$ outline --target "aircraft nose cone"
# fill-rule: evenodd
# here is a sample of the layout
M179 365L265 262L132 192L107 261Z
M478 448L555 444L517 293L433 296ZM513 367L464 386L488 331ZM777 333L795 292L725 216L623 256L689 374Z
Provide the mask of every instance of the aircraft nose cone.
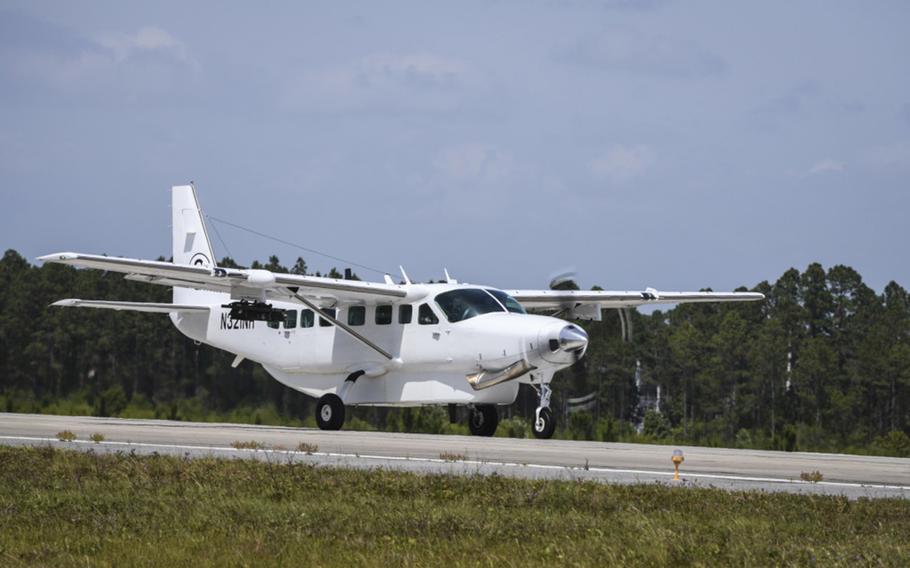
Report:
M559 334L559 343L561 348L566 351L570 351L583 349L587 346L588 340L588 336L585 331L575 326L570 325L563 328Z

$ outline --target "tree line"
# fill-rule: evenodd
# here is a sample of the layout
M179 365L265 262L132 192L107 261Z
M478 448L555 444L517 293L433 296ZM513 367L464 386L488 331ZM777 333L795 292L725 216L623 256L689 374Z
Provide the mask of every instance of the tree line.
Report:
M648 314L630 312L631 339L625 340L617 311L606 311L602 322L579 322L590 334L589 352L579 363L557 375L554 384L554 406L561 411L567 398L594 393L594 404L579 412L563 412L558 437L612 441L646 441L793 450L845 451L910 456L910 295L893 281L880 294L866 285L855 269L840 265L826 269L814 262L803 271L790 269L774 282L763 281L750 289L767 295L764 303L690 304ZM270 378L260 366L247 361L234 370L231 355L185 338L162 315L121 312L49 308L49 303L65 297L170 302L170 288L128 281L118 275L51 264L36 267L11 249L0 259L0 410L311 425L313 401ZM449 425L441 408L393 410L357 409L349 427L412 431L463 432L463 426ZM501 435L524 436L536 404L534 391L522 389L518 402L506 409ZM274 257L253 266L279 272L309 273L302 257L289 268ZM328 276L357 278L356 274L330 269ZM220 265L237 266L228 257ZM659 412L654 395L660 387Z

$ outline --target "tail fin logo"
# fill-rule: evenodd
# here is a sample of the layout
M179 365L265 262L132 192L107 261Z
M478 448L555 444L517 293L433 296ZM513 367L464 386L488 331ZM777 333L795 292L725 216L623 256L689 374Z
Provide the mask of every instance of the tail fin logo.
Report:
M200 252L193 255L190 261L190 265L195 266L206 268L210 268L212 265L211 261L206 254Z

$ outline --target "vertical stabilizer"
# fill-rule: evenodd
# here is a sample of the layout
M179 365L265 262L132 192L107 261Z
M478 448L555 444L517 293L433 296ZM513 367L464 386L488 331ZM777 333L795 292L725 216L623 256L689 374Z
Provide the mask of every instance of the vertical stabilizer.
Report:
M174 263L212 268L216 266L215 258L194 185L172 186L172 251ZM204 301L204 298L213 296L210 292L174 287L174 303L191 303L195 301Z
M190 185L172 187L172 202L173 262L177 264L183 264L207 267L215 267L214 255L204 222L194 186Z

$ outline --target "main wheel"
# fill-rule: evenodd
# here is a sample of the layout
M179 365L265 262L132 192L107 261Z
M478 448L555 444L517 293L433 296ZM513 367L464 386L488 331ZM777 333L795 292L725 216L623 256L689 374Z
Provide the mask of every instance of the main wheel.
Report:
M555 431L556 421L554 416L549 408L540 409L539 418L534 422L532 430L535 437L541 439L548 439L552 437Z
M497 428L499 420L498 411L494 405L477 405L471 410L468 421L469 429L473 435L490 437L493 436Z
M345 410L343 402L337 395L329 393L324 395L318 400L316 408L316 421L319 428L323 430L338 430L343 426L345 415Z

